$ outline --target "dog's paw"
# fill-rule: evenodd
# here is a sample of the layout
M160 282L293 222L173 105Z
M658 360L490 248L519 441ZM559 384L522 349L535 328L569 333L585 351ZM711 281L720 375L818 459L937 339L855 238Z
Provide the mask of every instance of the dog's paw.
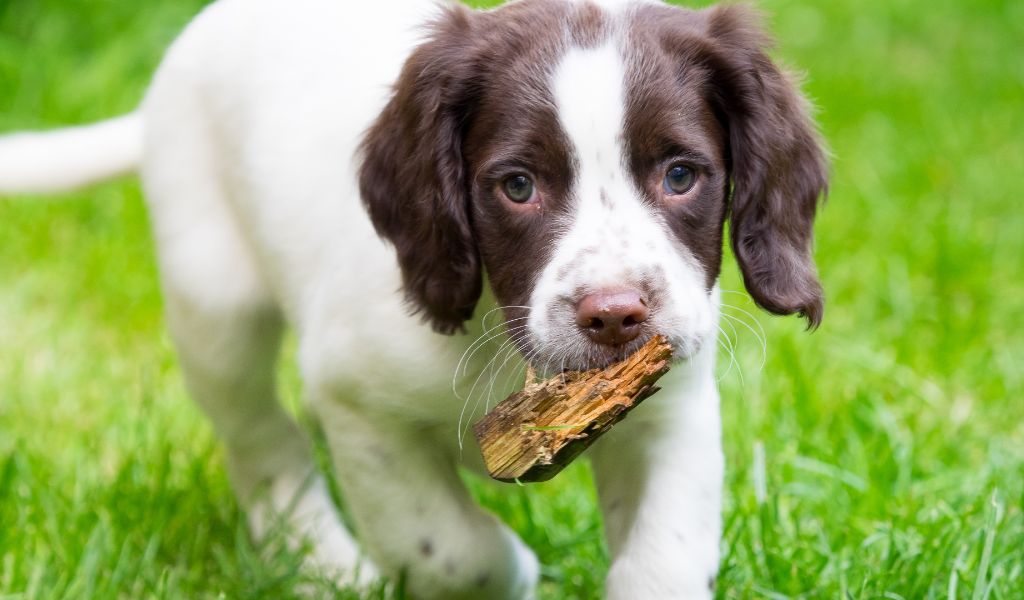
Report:
M535 600L541 571L539 561L533 551L514 533L510 530L506 530L506 534L510 536L513 547L515 551L516 563L518 567L518 575L512 597L524 600Z
M714 575L709 575L708 568L681 560L665 563L651 560L633 561L620 559L611 566L606 582L606 600L633 600L637 598L648 600L672 600L676 599L699 600L710 600L715 596Z
M267 495L252 504L248 512L250 529L254 539L261 540L281 534L290 549L304 552L303 566L306 573L316 579L329 579L341 587L355 587L363 591L380 578L378 570L366 556L362 554L358 544L342 522L322 478L316 475L303 477L284 475L277 478L270 487Z

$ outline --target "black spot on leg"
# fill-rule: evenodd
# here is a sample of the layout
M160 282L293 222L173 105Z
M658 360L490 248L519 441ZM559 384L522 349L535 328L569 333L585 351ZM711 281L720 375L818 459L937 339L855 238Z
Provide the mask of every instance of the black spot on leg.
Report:
M599 198L602 206L607 209L612 209L612 203L605 189L601 187L599 194Z
M716 578L714 575L710 576L709 575L708 583L708 587L709 591L714 592L716 587Z
M427 557L431 557L434 551L431 539L422 539L419 546L419 551L422 556Z
M487 572L483 572L476 578L475 583L477 587L482 588L486 587L489 581L490 574Z
M392 453L379 446L373 446L369 449L370 451L369 456L375 457L379 462L381 467L385 469L390 469L394 464L394 457Z

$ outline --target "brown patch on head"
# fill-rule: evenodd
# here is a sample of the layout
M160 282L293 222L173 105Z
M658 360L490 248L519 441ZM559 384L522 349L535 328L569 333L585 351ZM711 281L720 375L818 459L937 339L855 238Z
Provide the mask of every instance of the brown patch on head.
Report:
M394 95L368 132L361 146L362 163L359 175L360 193L377 232L394 245L401 270L406 298L416 312L421 312L437 331L451 333L461 328L463 321L471 316L482 289L480 263L468 214L467 176L462 156L462 122L474 94L472 82L476 67L463 59L474 38L472 13L467 9L453 6L435 23L430 39L415 50L407 61L396 84Z
M433 28L433 35L411 55L396 86L395 95L365 137L359 187L377 232L395 246L403 274L403 287L410 304L441 332L454 332L470 317L482 287L481 267L485 268L496 296L503 305L526 305L536 278L550 253L560 220L565 213L575 158L561 129L549 86L552 72L568 45L596 45L606 33L606 15L595 5L526 0L479 13L456 5L446 10ZM502 179L518 172L530 175L544 200L535 210L510 211L499 196Z
M765 52L771 41L760 29L756 15L741 6L723 6L707 12L708 29L723 49L715 58L721 77L716 102L728 129L733 190L730 229L731 242L748 290L759 305L774 314L798 314L805 317L810 327L817 327L823 315L823 297L812 255L813 225L819 198L827 191L828 167L822 144L807 109L807 104L791 77L775 66Z
M732 244L748 290L761 307L778 314L800 313L813 326L821 321L822 297L811 255L812 226L817 203L826 186L827 170L823 151L798 89L764 54L769 41L747 8L726 5L698 12L666 6L643 5L633 13L629 36L629 102L626 120L627 153L631 173L652 202L661 197L660 181L673 158L691 165L702 175L701 186L692 198L664 209L665 218L679 239L703 266L710 288L720 271L723 224L730 208Z
M471 181L473 225L490 284L500 304L507 306L527 306L536 278L547 262L557 233L554 225L566 211L570 185L573 179L573 160L568 142L563 134L549 86L552 72L567 43L565 35L571 15L566 4L542 2L519 2L485 15L491 22L481 26L488 32L482 41L485 68L476 82L480 93L472 121L467 124L464 150ZM528 174L542 200L535 211L510 210L500 188L504 179L516 173ZM525 317L524 308L506 309L506 318Z
M571 40L573 45L585 48L594 47L604 40L607 34L607 16L603 10L595 4L589 1L581 4L577 9L571 23Z
M662 41L664 21L669 20L686 22L695 17L693 12L662 6L644 6L633 15L628 41L628 83L625 132L627 158L634 181L652 205L660 208L664 218L680 243L696 258L704 272L706 288L710 290L719 275L722 256L722 227L726 210L728 181L724 161L724 133L702 93L709 75L665 48ZM682 203L663 202L663 180L668 169L679 161L690 165L699 172L702 180L695 196Z

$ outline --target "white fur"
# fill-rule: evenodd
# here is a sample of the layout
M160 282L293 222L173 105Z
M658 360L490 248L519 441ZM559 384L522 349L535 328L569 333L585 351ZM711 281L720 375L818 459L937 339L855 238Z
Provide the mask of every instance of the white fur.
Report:
M41 133L14 135L4 139L0 146L0 191L17 191L25 193L52 193L74 189L134 171L138 168L141 151L141 121L138 115L132 114L89 125Z
M408 314L397 292L401 280L393 253L376 235L360 204L352 158L361 134L380 109L431 8L413 0L351 4L322 0L218 0L192 22L166 54L132 126L142 139L94 138L112 151L69 177L63 170L73 161L48 162L34 152L31 178L0 179L0 187L42 189L40 181L86 182L113 174L141 142L141 172L153 223L169 325L190 390L224 440L232 481L259 535L274 513L287 513L296 536L311 540L314 565L337 573L340 581L368 581L377 571L405 574L408 590L418 598L532 598L540 569L532 553L509 529L473 503L454 467L461 403L451 396L450 379L465 342L434 334ZM580 160L573 189L576 208L532 297L531 332L553 360L573 321L552 321L544 309L579 286L587 288L630 284L656 261L665 268L665 305L653 317L690 356L668 375L666 387L594 448L593 456L613 558L607 596L616 600L709 597L707 582L716 570L722 464L717 396L712 375L717 297L706 294L699 271L657 217L643 206L623 167L622 132L624 65L616 44L566 54L552 81L561 120ZM283 324L297 329L306 394L323 423L338 476L363 539L358 544L343 526L315 470L304 435L278 405L271 373ZM0 174L23 170L9 156L18 143L46 148L61 133L0 142ZM557 271L589 247L598 250L562 280ZM475 452L466 452L469 465L480 468ZM645 244L624 248L623 240L644 240ZM484 368L476 358L470 377ZM598 200L603 188L612 205Z

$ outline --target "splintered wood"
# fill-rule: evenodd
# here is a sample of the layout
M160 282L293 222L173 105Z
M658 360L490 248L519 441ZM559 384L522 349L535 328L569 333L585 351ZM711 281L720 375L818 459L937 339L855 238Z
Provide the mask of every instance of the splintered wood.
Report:
M630 410L659 389L652 384L668 371L671 348L664 336L656 336L627 359L603 369L562 373L542 382L532 383L529 377L525 389L509 396L474 425L475 436L481 449L486 467L493 478L505 482L536 482L550 479L563 469L601 435L626 416Z

